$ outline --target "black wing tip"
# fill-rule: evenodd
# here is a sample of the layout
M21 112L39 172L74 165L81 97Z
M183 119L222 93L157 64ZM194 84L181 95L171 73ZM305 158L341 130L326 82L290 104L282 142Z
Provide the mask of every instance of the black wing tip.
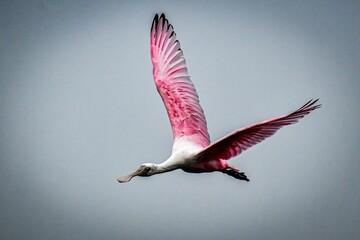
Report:
M173 38L175 39L175 43L177 42L179 45L178 51L182 51L180 47L180 43L176 38L176 34L174 30L173 25L169 22L164 13L161 13L159 18L159 14L156 13L153 20L150 32L152 34L157 35L157 31L161 31L158 28L160 23L162 26L161 28L163 32L164 29L166 33L170 31L169 38Z
M159 15L156 13L154 17L154 18L153 22L158 23L159 21Z
M315 99L314 101L314 99L310 99L308 102L298 109L298 111L301 110L299 111L303 110L307 110L311 111L319 108L323 105L319 104L315 105L319 100L319 98Z
M323 104L318 104L313 107L317 108L320 108L322 105ZM316 103L320 100L319 99L318 97L313 103L315 104Z
M310 107L311 105L313 110L320 108L322 105L323 104L315 104L318 103L319 99L318 97L317 99L313 100L312 101L309 106Z
M158 14L155 14L152 24L151 31L153 31L153 29L157 27L159 21L159 17Z
M176 33L174 31L173 29L169 37L170 38L174 36L176 37ZM171 25L171 27L172 27L171 23L169 26L169 30Z
M167 31L171 28L169 27L172 26L169 22L164 13L161 13L159 18L159 14L157 13L156 13L153 20L151 30L152 31L158 27L160 21L162 23L162 27L166 26L167 27L166 31Z
M164 22L168 20L167 19L164 13L161 13L159 18L159 14L157 13L156 13L153 20L153 24L155 21L156 25L163 19Z

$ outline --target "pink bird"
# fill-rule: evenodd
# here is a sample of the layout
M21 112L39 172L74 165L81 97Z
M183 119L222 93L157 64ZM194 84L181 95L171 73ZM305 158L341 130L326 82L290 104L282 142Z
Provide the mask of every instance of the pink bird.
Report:
M203 110L200 105L197 93L188 73L184 57L172 25L171 26L163 13L160 17L156 14L153 21L150 33L150 46L151 58L153 65L153 75L156 86L166 108L171 124L174 142L171 156L161 164L149 163L142 164L134 173L117 178L118 182L122 183L130 181L134 176L149 176L174 170L181 169L186 172L194 173L211 172L218 171L229 175L240 180L250 181L244 173L230 165L227 160L231 159L249 148L271 136L282 127L288 125L293 124L303 117L321 106L315 104L318 100L311 100L297 110L287 115L261 122L242 128L238 129L217 141L211 144L206 122Z

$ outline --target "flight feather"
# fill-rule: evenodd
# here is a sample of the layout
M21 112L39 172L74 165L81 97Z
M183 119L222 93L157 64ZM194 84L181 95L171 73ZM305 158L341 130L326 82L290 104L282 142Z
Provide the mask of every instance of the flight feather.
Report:
M207 129L205 116L202 108L200 105L198 95L188 73L184 57L172 25L171 26L163 13L160 17L156 14L151 27L150 36L150 46L151 58L153 66L153 75L156 86L166 108L170 120L174 141L178 138L185 137L191 142L203 147L208 146L210 142L209 135Z

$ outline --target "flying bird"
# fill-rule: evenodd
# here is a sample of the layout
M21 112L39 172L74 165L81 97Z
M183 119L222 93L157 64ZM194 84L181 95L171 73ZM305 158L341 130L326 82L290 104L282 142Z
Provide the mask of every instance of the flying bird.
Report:
M290 114L275 118L238 129L215 142L211 143L203 110L199 103L198 95L189 75L180 45L172 26L162 13L160 17L156 14L152 23L150 34L150 46L151 58L153 66L153 75L156 87L165 105L172 129L173 141L172 154L167 160L159 164L153 163L144 163L134 172L128 175L117 178L118 182L122 183L130 181L134 176L149 176L174 170L181 169L186 172L194 173L211 172L218 171L229 175L237 179L242 180L249 181L245 173L231 166L227 160L233 158L249 148L271 136L282 127L288 125L293 124L303 117L322 105L316 104L318 99L309 101L304 105Z

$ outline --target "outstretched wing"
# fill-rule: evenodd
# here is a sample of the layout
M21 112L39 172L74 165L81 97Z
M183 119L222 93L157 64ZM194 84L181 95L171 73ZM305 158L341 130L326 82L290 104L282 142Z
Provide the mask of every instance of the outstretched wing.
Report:
M199 103L199 99L194 86L190 79L180 45L172 26L162 13L160 19L156 13L153 21L150 33L150 42L151 58L153 65L153 74L156 86L166 108L170 121L172 127L173 137L175 139L185 136L190 141L202 147L208 146L210 142L205 119L204 113Z
M215 142L198 153L195 158L199 162L204 162L214 160L227 160L238 155L242 152L276 133L277 130L284 126L296 123L300 119L314 110L320 107L322 105L314 105L318 100L311 100L303 106L294 112L287 115L251 125L237 130L219 140Z

